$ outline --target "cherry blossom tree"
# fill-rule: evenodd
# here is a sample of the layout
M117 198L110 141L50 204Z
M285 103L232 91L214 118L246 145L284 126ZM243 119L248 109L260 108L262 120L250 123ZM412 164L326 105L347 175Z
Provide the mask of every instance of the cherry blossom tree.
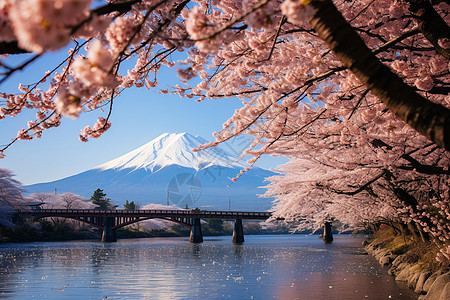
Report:
M43 208L52 209L90 209L96 207L91 203L90 199L81 196L73 193L64 193L60 194L50 193L34 193L29 196L29 198L43 203Z
M450 137L449 63L450 53L449 3L441 0L266 0L222 1L140 0L106 1L105 5L94 5L89 1L2 0L0 6L0 32L3 76L0 84L50 51L70 45L68 56L34 84L19 84L20 93L1 93L4 103L0 109L0 119L19 115L25 109L34 109L36 114L10 143L0 149L0 155L16 141L39 138L45 129L59 126L64 116L75 118L83 112L97 110L100 114L97 124L83 128L79 139L97 138L111 126L109 119L115 99L130 87L156 88L160 69L164 66L176 69L181 83L170 90L159 90L202 101L219 98L241 98L243 104L214 136L216 140L197 149L212 147L242 134L249 134L253 139L241 157L250 155L249 168L262 154L285 155L293 160L284 167L285 177L274 177L268 193L278 198L277 211L293 218L306 218L314 224L330 218L345 219L349 227L379 218L410 219L428 230L439 241L448 240L448 189ZM9 65L8 60L15 53L25 53L23 62L16 66ZM177 61L171 59L173 53L182 58Z
M64 193L60 194L52 193L34 193L29 196L29 199L41 202L44 209L92 209L96 206L91 203L90 199L81 196L73 193ZM79 221L63 218L53 218L49 218L53 224L59 225L62 224L70 224L74 229L78 229L83 227L82 223Z
M0 225L6 226L13 227L12 218L13 215L16 210L24 205L26 201L22 195L21 183L14 179L11 171L0 167Z
M450 236L450 203L449 199L450 165L448 153L431 144L417 144L423 137L417 136L417 140L408 135L385 136L386 143L379 139L368 139L365 148L352 146L356 140L364 137L349 134L333 133L332 129L322 132L324 125L303 137L309 141L290 145L289 149L283 152L292 160L280 168L282 174L272 177L265 196L275 196L274 217L285 217L287 221L301 221L298 229L311 228L319 228L325 221L336 220L343 224L345 229L359 229L368 224L394 221L420 227L412 229L426 239L431 239L440 245L448 243ZM326 144L326 147L317 147L318 143Z
M14 206L18 201L20 205L20 203L23 198L22 195L22 190L21 183L13 178L14 176L10 170L2 168L0 168L0 205L3 206L7 205L10 206Z

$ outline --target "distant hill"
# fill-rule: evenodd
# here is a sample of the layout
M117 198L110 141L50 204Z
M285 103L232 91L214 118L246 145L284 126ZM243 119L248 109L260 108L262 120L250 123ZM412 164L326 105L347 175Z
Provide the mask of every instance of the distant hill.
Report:
M265 185L264 179L276 174L272 171L255 167L247 172L236 182L232 183L231 179L237 175L242 167L235 164L237 158L220 147L212 148L193 153L192 149L207 142L204 138L187 133L175 134L165 133L139 148L99 166L81 173L55 181L30 185L25 187L27 193L54 192L56 187L58 193L71 192L86 197L90 197L95 189L101 188L113 202L121 206L126 200L133 201L143 206L150 203L163 204L169 203L183 208L187 205L191 208L198 207L202 209L221 210L227 210L231 201L231 210L255 210L260 211L270 209L272 199L260 198L256 195L264 193L264 189L257 188Z

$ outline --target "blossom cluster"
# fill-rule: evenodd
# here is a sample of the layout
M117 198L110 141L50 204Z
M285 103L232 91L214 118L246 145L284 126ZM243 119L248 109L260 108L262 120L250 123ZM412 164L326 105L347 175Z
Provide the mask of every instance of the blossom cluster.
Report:
M22 0L16 1L4 0L3 7L5 8L13 30L14 34L17 39L19 46L29 51L40 53L45 51L58 49L66 45L70 41L71 35L70 26L75 25L88 16L91 0L57 0L53 1L43 0ZM6 41L11 40L10 36L6 34ZM3 40L3 34L0 38Z

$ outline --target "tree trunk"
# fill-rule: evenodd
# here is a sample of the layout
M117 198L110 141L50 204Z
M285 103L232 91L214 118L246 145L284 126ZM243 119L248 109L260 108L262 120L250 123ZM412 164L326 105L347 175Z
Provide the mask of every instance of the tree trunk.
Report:
M414 241L414 242L418 242L421 239L419 235L416 227L414 222L409 222L411 223L407 223L408 228L413 237Z
M310 21L314 29L327 46L354 75L397 116L417 131L444 149L450 150L450 110L444 106L431 102L420 95L410 86L405 83L376 57L350 25L346 21L337 9L331 0L312 0L310 5L315 8L315 12Z
M391 221L391 222L388 223L391 228L393 229L395 237L396 235L397 237L400 233L401 235L401 233L398 228L397 228L395 223Z
M430 235L429 237L428 233L424 232L420 225L416 223L415 222L416 228L423 242L426 243L430 241Z
M445 38L450 39L450 28L445 21L434 9L430 2L427 0L406 0L409 4L409 10L412 14L416 16L416 19L419 29L428 41L433 45L437 52L448 59L450 59L450 49L446 49L441 47L438 42L440 38L441 39Z
M398 223L400 228L401 234L401 236L405 236L409 234L408 230L405 224L403 223Z

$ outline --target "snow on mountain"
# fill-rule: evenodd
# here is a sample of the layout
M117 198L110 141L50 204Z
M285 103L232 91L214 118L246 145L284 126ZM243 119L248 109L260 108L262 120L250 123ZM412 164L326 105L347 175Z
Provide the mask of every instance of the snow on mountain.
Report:
M207 142L205 139L188 133L174 134L165 133L141 147L126 154L87 171L55 181L30 185L25 187L27 193L51 193L56 189L58 193L71 192L89 198L97 188L101 188L113 202L121 206L126 200L133 201L142 206L152 203L164 205L169 204L184 208L186 206L214 210L254 210L258 211L270 209L273 199L261 198L257 195L264 193L260 187L265 185L264 179L275 174L271 171L255 167L246 172L238 181L233 183L230 179L237 175L243 167L235 163L238 158L219 147L212 148L193 153L192 149Z
M126 169L144 169L153 172L170 165L177 165L198 170L206 168L213 165L227 167L231 166L237 159L225 151L221 148L211 148L203 150L199 152L193 152L192 149L208 142L201 137L192 135L187 133L175 134L164 133L155 139L133 151L118 158L110 161L99 166L95 169L105 170L112 169L117 169L121 170Z

